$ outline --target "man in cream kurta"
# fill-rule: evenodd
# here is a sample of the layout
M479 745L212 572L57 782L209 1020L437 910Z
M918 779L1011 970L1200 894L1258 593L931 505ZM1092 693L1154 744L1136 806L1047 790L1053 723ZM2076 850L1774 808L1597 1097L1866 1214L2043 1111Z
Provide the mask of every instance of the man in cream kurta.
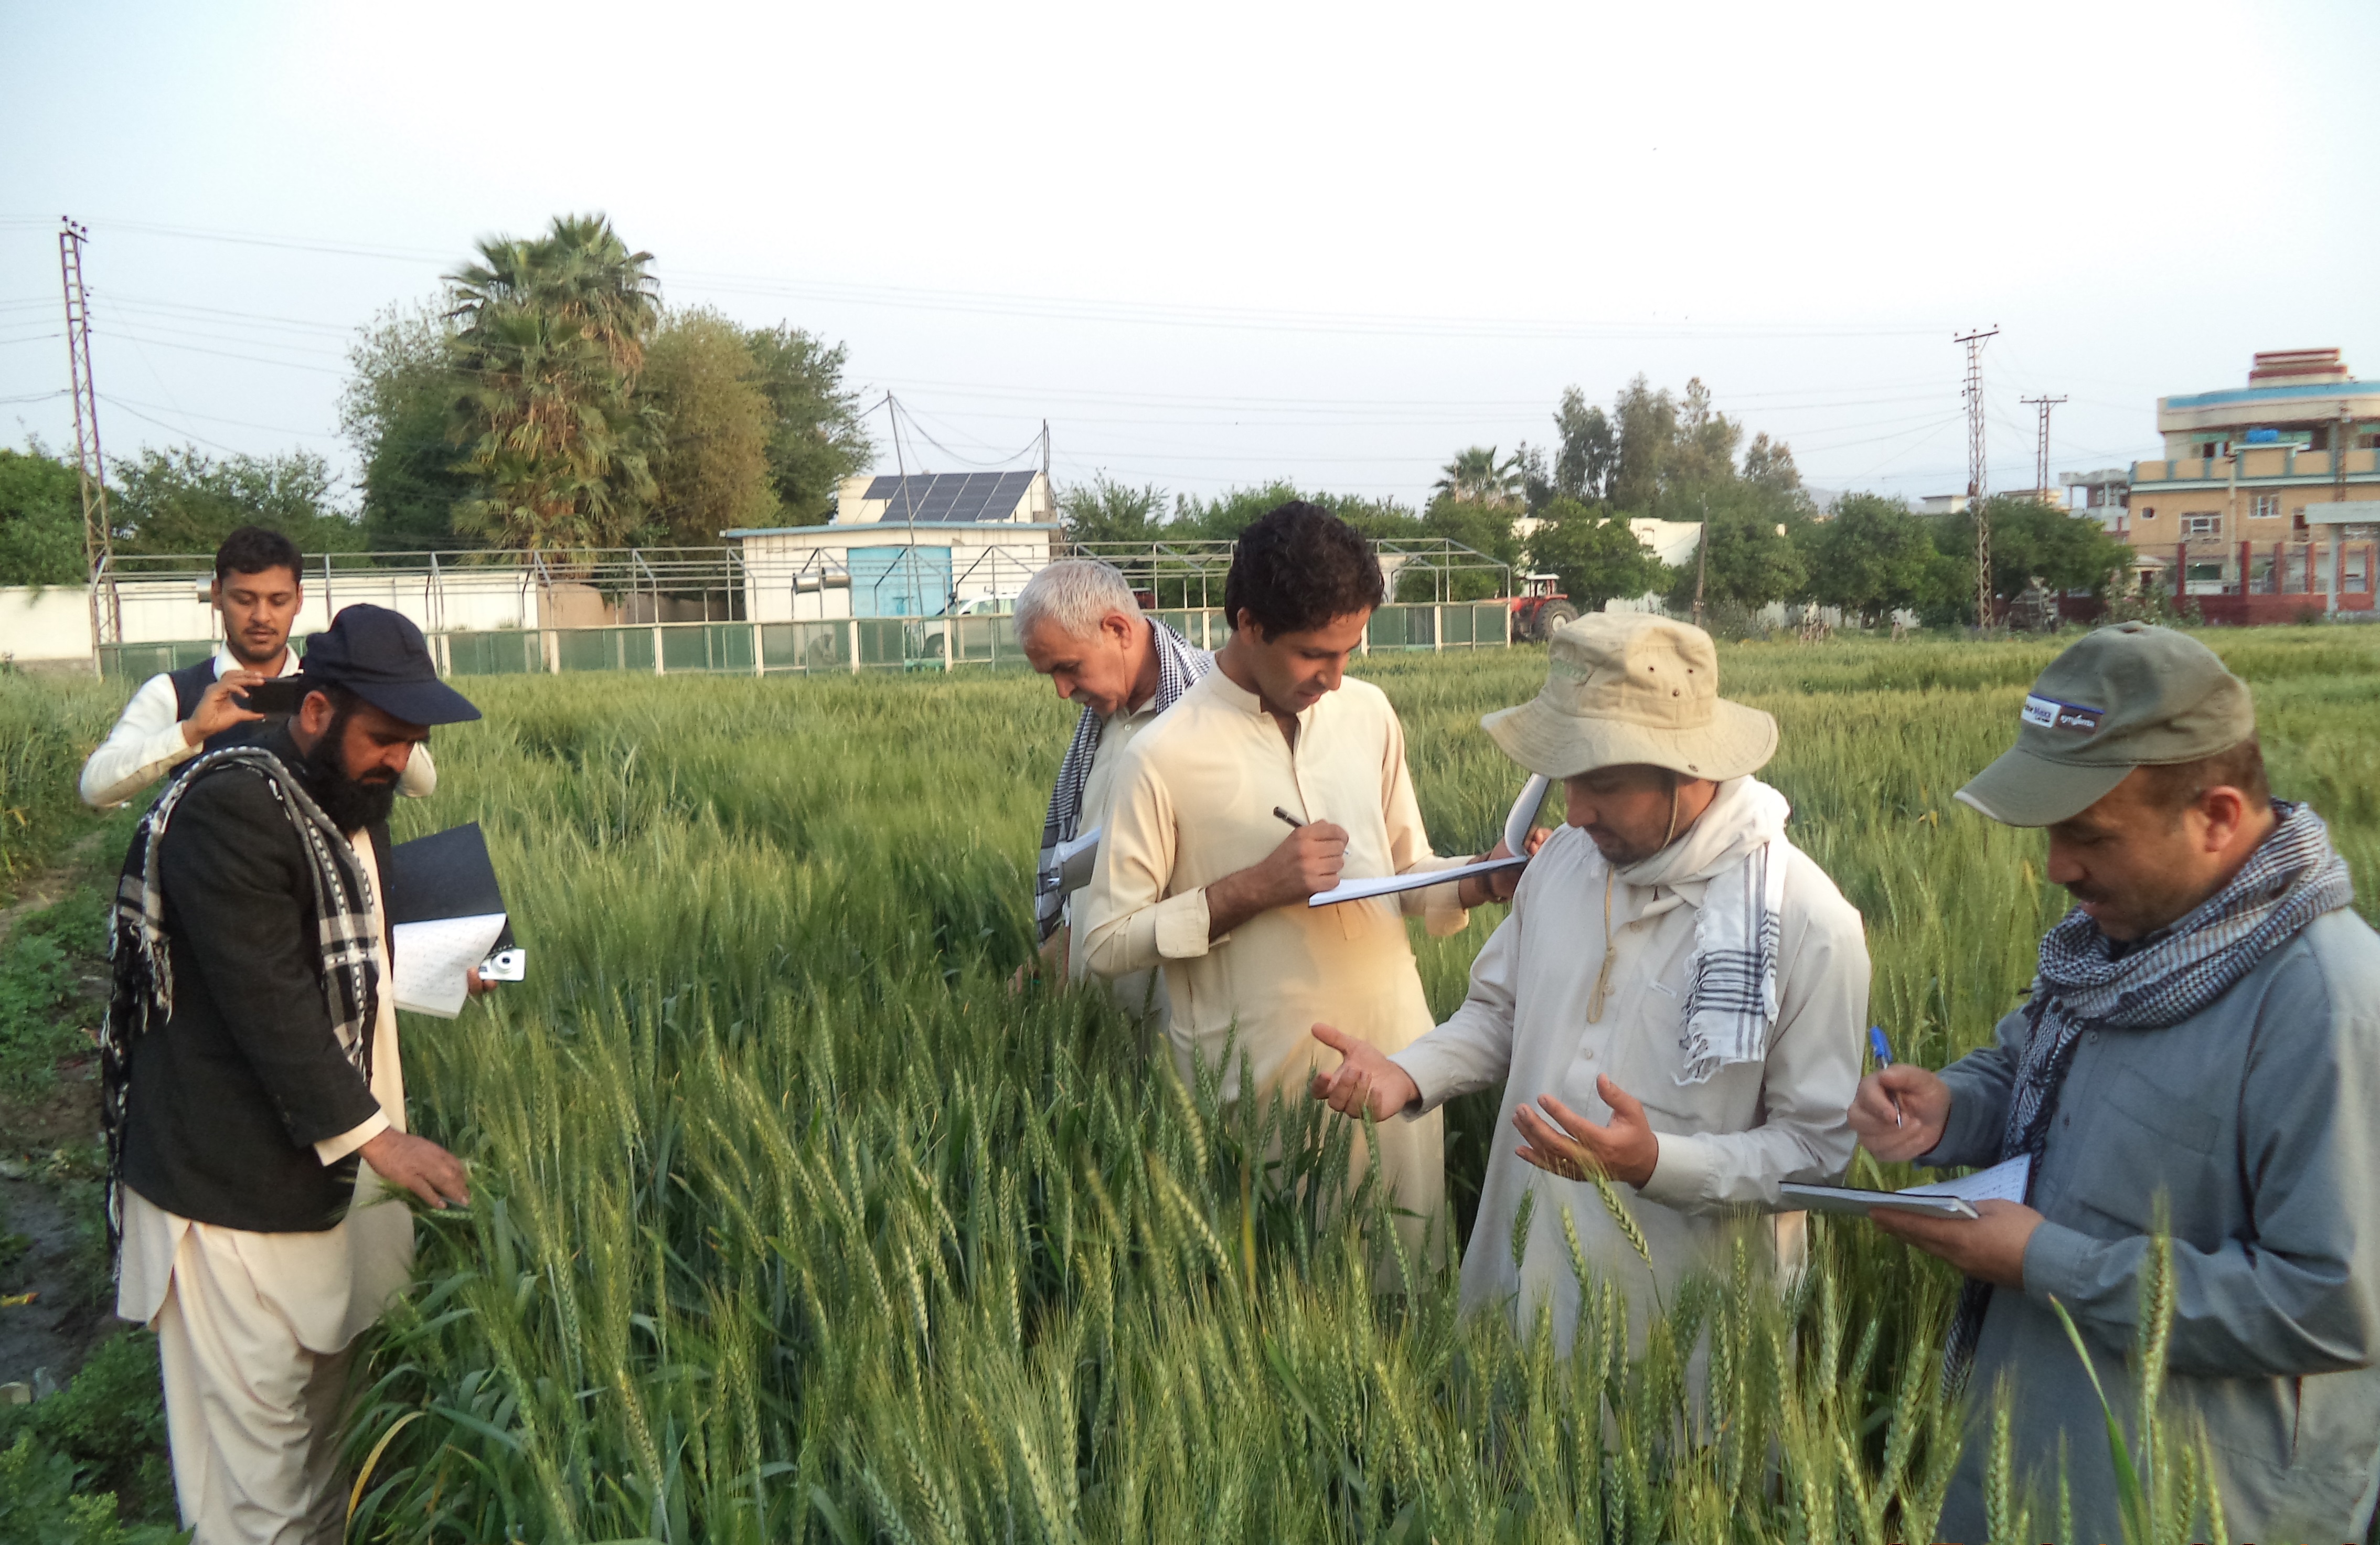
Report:
M1342 879L1377 878L1447 868L1460 861L1434 857L1414 795L1400 720L1380 689L1341 674L1381 591L1378 566L1358 537L1318 507L1294 503L1270 513L1241 536L1225 593L1235 629L1209 673L1123 754L1084 918L1090 967L1103 977L1161 967L1171 1004L1170 1042L1185 1078L1201 1060L1216 1066L1226 1099L1294 1097L1315 1068L1335 1066L1338 1053L1314 1038L1311 1027L1326 1016L1379 1051L1400 1050L1432 1024L1402 918L1420 915L1433 936L1459 931L1468 918L1455 882L1315 909L1305 899ZM1379 1132L1379 1162L1397 1207L1409 1215L1408 1248L1430 1234L1444 1247L1442 1125L1437 1115ZM1276 882L1303 862L1302 879Z
M1564 1347L1575 1327L1580 1296L1563 1225L1565 1212L1595 1270L1630 1290L1636 1324L1650 1308L1645 1268L1587 1177L1596 1165L1616 1179L1645 1239L1661 1291L1695 1269L1728 1270L1736 1235L1796 1247L1800 1214L1749 1218L1777 1209L1781 1181L1833 1179L1852 1157L1847 1105L1856 1087L1870 972L1860 918L1825 874L1784 836L1785 799L1750 774L1775 748L1769 716L1718 699L1716 653L1703 633L1662 618L1602 614L1566 625L1552 642L1548 687L1536 701L1484 722L1504 748L1531 771L1565 780L1571 821L1539 849L1523 875L1512 912L1476 958L1465 1004L1444 1024L1384 1059L1360 1053L1313 1091L1341 1110L1428 1120L1452 1096L1500 1084L1524 1149L1494 1146L1462 1276L1466 1310L1510 1304L1524 1329L1546 1306ZM1534 1195L1517 1266L1512 1245L1524 1200Z

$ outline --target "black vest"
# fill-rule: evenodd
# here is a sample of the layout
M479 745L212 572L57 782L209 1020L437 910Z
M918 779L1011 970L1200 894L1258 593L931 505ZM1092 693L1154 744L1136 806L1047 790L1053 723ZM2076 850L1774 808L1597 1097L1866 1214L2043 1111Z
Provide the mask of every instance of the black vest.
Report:
M218 680L212 656L167 674L175 688L176 722L187 722L196 711L203 695ZM268 715L264 720L238 722L208 737L200 748L201 754L233 747L248 744L285 722L286 715ZM177 777L191 762L184 761L168 775Z

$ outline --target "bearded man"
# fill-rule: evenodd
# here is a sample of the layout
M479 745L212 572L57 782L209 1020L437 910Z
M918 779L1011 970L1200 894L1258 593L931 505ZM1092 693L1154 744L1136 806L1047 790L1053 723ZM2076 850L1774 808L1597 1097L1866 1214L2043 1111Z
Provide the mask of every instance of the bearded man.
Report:
M478 719L478 711L437 678L420 631L395 611L355 604L310 640L300 710L253 742L204 754L159 798L135 834L120 882L112 947L115 978L102 1040L103 1114L110 1155L110 1225L118 1236L117 1315L150 1325L159 1337L172 1463L182 1521L209 1545L301 1545L342 1538L334 1441L352 1343L408 1279L413 1248L409 1209L382 1196L383 1181L435 1207L468 1202L467 1174L453 1154L407 1132L385 915L386 819L404 771L432 725Z
M1016 600L1014 624L1018 642L1036 672L1050 678L1058 695L1083 707L1056 780L1043 829L1034 905L1043 963L1076 982L1088 975L1088 954L1071 949L1075 920L1087 888L1087 869L1071 884L1059 849L1104 828L1125 748L1212 668L1213 657L1157 619L1146 616L1125 578L1109 564L1075 558L1051 563L1032 577ZM1167 1015L1162 976L1146 969L1122 973L1110 983L1114 999L1150 1036L1162 1037Z
M1500 1084L1522 1145L1491 1157L1461 1283L1466 1311L1509 1307L1524 1331L1548 1304L1559 1344L1569 1347L1581 1306L1564 1219L1598 1272L1631 1288L1632 1320L1641 1327L1651 1306L1643 1260L1588 1181L1597 1173L1627 1186L1658 1288L1697 1269L1726 1271L1735 1238L1797 1250L1801 1213L1779 1213L1781 1182L1830 1180L1847 1166L1854 1144L1843 1113L1856 1086L1870 973L1861 918L1824 872L1786 837L1787 800L1753 775L1775 752L1779 729L1768 713L1720 699L1716 649L1704 631L1660 616L1597 614L1564 625L1550 640L1548 682L1535 700L1483 718L1488 736L1524 769L1564 783L1567 823L1532 857L1508 916L1476 957L1466 1001L1449 1020L1402 1049L1378 1049L1318 1024L1313 1034L1346 1056L1309 1091L1346 1115L1370 1113L1390 1127L1429 1118L1453 1096Z
M2380 1481L2380 937L2353 911L2350 872L2312 807L2270 797L2249 688L2193 638L2129 622L2092 633L2049 664L2024 700L2015 745L1956 795L1992 821L2046 831L2046 874L2078 903L2043 939L2030 1000L1998 1022L1993 1042L1940 1072L1898 1064L1864 1079L1850 1115L1862 1143L1880 1159L1941 1166L2027 1162L2025 1201L1983 1201L1973 1221L1876 1215L1878 1226L1953 1264L1968 1278L1945 1355L1946 1375L1984 1395L2011 1378L2016 1464L2047 1492L2061 1452L2069 1467L2078 1539L2123 1539L2098 1395L2055 1308L2070 1315L2130 1431L2140 1432L2126 1358L2140 1329L2143 1282L2162 1233L2170 1240L2172 1312L2164 1396L2169 1415L2202 1418L2231 1539L2365 1539ZM1947 1501L1939 1538L1985 1539L1984 1432L1973 1433Z

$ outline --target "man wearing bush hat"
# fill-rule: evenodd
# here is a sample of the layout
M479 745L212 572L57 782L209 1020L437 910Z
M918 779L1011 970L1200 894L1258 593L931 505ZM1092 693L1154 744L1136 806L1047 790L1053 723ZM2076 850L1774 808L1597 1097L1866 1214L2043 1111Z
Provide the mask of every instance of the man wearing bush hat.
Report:
M2047 877L2068 888L2077 905L2044 937L2030 1000L1998 1022L1993 1043L1940 1072L1897 1064L1864 1080L1851 1120L1876 1156L1937 1166L2025 1162L2026 1201L1983 1202L1975 1221L1879 1217L1879 1225L1950 1262L1969 1278L1945 1355L1946 1371L1986 1399L2003 1374L2013 1377L2015 1465L2050 1490L2064 1442L2079 1539L2123 1538L2100 1403L2053 1306L2071 1316L2129 1431L2140 1433L2126 1358L2141 1332L2162 1230L2171 1236L2166 1405L2177 1444L2202 1420L2230 1539L2364 1539L2380 1479L2380 938L2353 912L2350 874L2313 808L2270 797L2249 690L2205 646L2179 632L2131 623L2095 631L2054 661L2022 701L2014 746L1957 795L1994 821L2047 831ZM1937 1539L1984 1539L1985 1435L1971 1438Z
M1598 1172L1631 1187L1630 1209L1663 1291L1695 1268L1725 1269L1731 1240L1754 1227L1797 1249L1800 1221L1748 1223L1745 1211L1778 1208L1780 1182L1828 1180L1844 1170L1854 1146L1843 1114L1856 1084L1870 974L1861 919L1826 874L1786 837L1787 801L1754 775L1776 750L1779 728L1769 714L1720 698L1716 649L1702 630L1661 616L1597 614L1562 626L1551 640L1548 685L1532 702L1486 716L1482 726L1514 762L1564 785L1567 822L1529 861L1509 915L1476 957L1466 1001L1449 1020L1393 1056L1347 1042L1347 1062L1311 1089L1342 1113L1411 1119L1460 1094L1499 1084L1523 1145L1491 1158L1462 1274L1466 1310L1509 1304L1524 1329L1546 1303L1565 1347L1579 1308L1565 1218L1597 1271L1629 1289L1638 1324L1653 1303L1637 1249L1587 1182Z
M110 1157L109 1223L118 1244L117 1314L157 1332L176 1490L183 1520L206 1545L297 1545L342 1538L335 1445L351 1344L408 1279L413 1250L409 1210L382 1196L382 1181L435 1207L468 1201L467 1174L452 1153L407 1132L383 898L389 809L412 754L435 725L479 718L478 710L438 679L419 628L394 611L354 604L309 641L299 711L253 741L207 752L160 797L134 836L119 884L111 949L115 979L101 1040L103 1119Z

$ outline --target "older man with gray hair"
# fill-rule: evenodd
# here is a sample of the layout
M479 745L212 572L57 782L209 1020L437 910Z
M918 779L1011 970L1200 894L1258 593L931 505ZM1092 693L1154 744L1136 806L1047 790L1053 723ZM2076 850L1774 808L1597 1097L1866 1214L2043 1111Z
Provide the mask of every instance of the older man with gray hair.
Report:
M1094 560L1069 559L1049 564L1026 584L1014 607L1017 642L1037 672L1050 677L1058 695L1085 707L1056 780L1043 831L1036 882L1035 908L1043 960L1065 977L1080 980L1087 965L1068 950L1075 900L1088 882L1092 848L1086 846L1070 864L1059 850L1102 828L1124 747L1213 667L1213 657L1143 611L1130 585L1115 567ZM1116 979L1111 985L1117 1000L1148 1029L1160 1027L1164 1016L1163 986L1157 974L1142 970Z

